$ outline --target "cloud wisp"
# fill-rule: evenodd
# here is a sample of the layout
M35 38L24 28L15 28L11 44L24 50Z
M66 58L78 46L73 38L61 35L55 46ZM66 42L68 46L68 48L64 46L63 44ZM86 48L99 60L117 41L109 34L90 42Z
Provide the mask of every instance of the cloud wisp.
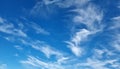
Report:
M50 33L41 27L39 27L41 26L35 23L31 23L31 26L36 32L38 34L50 35Z
M103 15L102 11L98 9L95 5L90 3L87 1L86 0L84 4L81 5L84 6L87 2L88 6L82 7L77 7L76 9L72 10L73 12L77 13L77 15L73 17L74 29L75 34L73 34L73 36L69 42L66 43L70 44L68 46L71 50L76 56L80 56L83 50L82 49L80 45L82 44L80 43L87 39L89 35L92 35L100 31L102 31L103 25L101 23L103 16ZM86 26L86 27L78 29L77 27L77 30L80 30L76 32L75 33L76 29L75 27L79 25L82 24Z
M14 24L2 18L1 18L0 31L4 33L9 34L14 36L27 37L27 34L25 33L20 29L15 28Z
M62 66L56 63L50 62L44 62L40 60L39 59L32 56L29 56L27 60L23 61L19 61L23 64L31 65L35 67L35 69L37 68L48 69L64 69Z

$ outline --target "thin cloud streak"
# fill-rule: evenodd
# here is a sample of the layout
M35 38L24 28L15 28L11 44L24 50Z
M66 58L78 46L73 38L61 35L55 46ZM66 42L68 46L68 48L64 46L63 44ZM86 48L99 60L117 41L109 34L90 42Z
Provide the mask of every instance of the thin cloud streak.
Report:
M50 35L50 33L42 28L37 24L35 23L31 23L31 26L36 32L38 34Z
M77 9L72 10L73 12L78 13L74 18L73 16L73 22L75 26L79 26L77 25L82 24L86 26L87 28L78 29L81 30L74 33L76 34L73 34L73 36L71 40L69 41L68 42L69 45L68 46L75 55L79 57L84 49L81 48L81 42L84 42L86 39L87 41L87 39L89 35L93 35L98 32L101 31L102 31L103 25L101 23L103 16L103 15L102 11L98 11L98 8L92 4L90 4L86 1L85 5L87 2L88 6L83 7L85 8L79 7L75 8ZM76 31L76 29L73 30Z
M27 37L27 34L25 33L20 29L15 28L15 26L11 23L8 21L4 19L0 25L0 32L1 32L12 35L17 36L23 37Z

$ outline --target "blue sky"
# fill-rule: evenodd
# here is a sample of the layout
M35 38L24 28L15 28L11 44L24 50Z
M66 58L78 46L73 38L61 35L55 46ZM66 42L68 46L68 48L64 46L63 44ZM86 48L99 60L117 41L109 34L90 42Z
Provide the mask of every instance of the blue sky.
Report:
M120 69L120 0L0 0L0 69Z

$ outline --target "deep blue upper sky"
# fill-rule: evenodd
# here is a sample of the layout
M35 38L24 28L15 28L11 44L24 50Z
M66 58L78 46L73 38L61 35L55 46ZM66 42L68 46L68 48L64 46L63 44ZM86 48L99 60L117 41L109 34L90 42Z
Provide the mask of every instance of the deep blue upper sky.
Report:
M120 0L0 0L0 69L120 69L120 15Z

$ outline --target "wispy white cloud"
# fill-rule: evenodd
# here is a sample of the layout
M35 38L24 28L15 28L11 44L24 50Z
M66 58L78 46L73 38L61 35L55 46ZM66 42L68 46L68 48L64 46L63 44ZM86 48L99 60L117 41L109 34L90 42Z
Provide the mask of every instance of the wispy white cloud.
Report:
M2 37L5 39L9 41L15 41L15 38L13 37L8 37L10 36L6 37Z
M55 7L62 8L68 8L74 6L79 7L84 5L88 2L90 1L88 0L68 0L70 1L66 0L41 0L43 1L38 1L33 7L30 12L30 16L31 15L35 17L40 17L41 18L48 19L51 15L52 17L55 13L59 13L59 11L55 10Z
M49 59L52 57L50 56L55 56L55 60L59 60L64 57L64 54L66 54L53 47L46 43L46 42L38 40L33 41L33 40L28 41L24 40L21 40L22 43L29 46L35 50L40 51L38 52L42 53Z
M63 0L51 0L53 1L48 0L44 0L45 5L48 5L53 4L54 6L54 4L61 8L67 8L72 6L76 6L79 7L86 4L86 3L90 1L88 0L68 0L70 1L66 0L61 1Z
M117 50L118 51L120 51L120 34L116 34L118 35L115 35L115 39L112 43L111 41L111 46Z
M21 46L17 45L13 46L18 50L23 50L23 48Z
M45 6L44 2L37 2L34 7L30 10L30 15L34 16L35 18L36 16L41 18L47 19L52 12L52 8L51 10L46 4ZM41 16L42 16L43 17L41 17Z
M31 47L44 53L47 58L47 60L49 60L49 57L50 59L52 55L56 56L58 58L55 58L55 61L51 60L50 61L45 61L44 59L32 56L28 56L27 60L21 60L20 63L24 65L29 65L29 67L33 67L31 66L35 67L35 69L39 68L48 69L69 69L67 68L71 69L71 67L76 69L80 69L80 68L84 69L88 68L86 69L97 69L95 68L102 69L108 69L110 68L106 66L109 65L111 67L116 68L120 68L119 63L120 65L119 60L119 58L118 57L111 59L110 56L114 57L112 56L114 56L114 51L112 51L108 49L105 48L101 49L92 49L94 50L92 55L88 58L85 58L85 61L83 62L75 57L72 57L72 55L66 55L65 53L59 52L59 51L55 49L43 42L39 41L35 41L32 43L33 42L29 42L29 44L25 42L26 44L31 45ZM74 46L74 44L70 44L71 42L70 43L68 42L70 45L71 46L73 45L73 47L77 47L78 46ZM80 48L76 48L75 51L79 51L81 50L77 50ZM108 59L105 59L106 58Z
M110 20L112 20L111 23L112 21L112 26L109 27L110 32L112 30L114 33L114 35L113 33L111 38L114 38L111 40L114 40L109 43L114 49L115 47L115 50L120 51L120 30L119 32L120 26L120 16L115 16L117 17L114 17ZM115 31L113 31L113 30L114 30Z
M17 25L21 28L19 29L25 29L26 32L30 32L32 28L33 31L34 29L34 33L37 34L50 35L50 31L49 33L46 29L43 29L45 28L41 26L40 23L37 23L28 19L25 17L21 17L22 20L23 18L23 22L19 20L18 19L19 24Z
M36 23L32 23L31 26L36 32L38 34L42 34L49 35L50 33L42 28L37 24Z
M119 25L120 21L120 16L116 16L118 17L113 17L112 19L113 25L109 28L110 30L115 29L116 29L120 28L120 23Z
M47 58L46 59L48 60L53 58L54 56L54 60L53 61L49 60L51 61L45 61L41 59L43 58L37 58L33 56L28 56L27 60L23 60L19 62L22 64L24 65L22 66L26 66L33 67L35 69L39 68L46 69L65 69L64 65L61 64L65 64L68 63L69 59L71 61L69 56L67 56L69 55L65 53L60 51L59 50L54 48L43 41L38 41L40 40L36 41L30 41L32 40L28 41L22 40L23 44L31 46L34 50L36 50L40 51L40 54L42 52Z
M87 3L91 0L74 0L74 5L78 7L83 6L87 4L89 4Z
M54 55L58 58L61 58L63 56L62 53L61 53L57 50L54 49L46 44L43 45L45 46L36 46L34 45L32 46L33 48L42 52L46 55L47 58L49 58L53 55Z
M114 62L118 61L116 60L111 60L101 61L97 59L94 59L88 58L86 63L81 63L77 65L80 66L78 65L83 66L84 66L89 69L92 69L90 68L95 69L97 68L98 69L110 69L105 65L111 64L109 65L114 65Z
M85 29L81 29L80 31L76 32L76 33L73 37L71 41L75 43L75 46L78 46L81 41L83 41L83 39L85 39L90 33L91 32Z
M103 59L104 57L109 58L111 57L109 56L114 56L115 55L114 50L110 50L106 48L101 48L103 49L94 49L93 52L93 56L94 58Z
M78 46L71 46L69 47L73 53L74 54L79 57L80 56L82 55L83 49Z
M95 6L91 4L87 7L83 8L78 8L74 10L74 11L78 13L78 15L76 15L73 19L74 23L76 23L80 24L81 23L86 25L88 29L93 31L98 29L101 28L101 24L100 24L103 17L103 14L101 10Z
M120 60L119 57L115 57L115 55L117 55L114 50L114 49L111 50L107 48L104 48L105 46L104 47L102 46L101 45L102 49L98 49L94 48L93 51L93 52L92 56L87 58L86 61L87 62L79 63L78 62L78 66L81 65L79 66L83 66L87 68L88 66L88 69L90 68L94 69L98 68L99 69L107 69L116 68L114 69L119 68L120 68L119 63L120 65L119 60Z
M91 57L86 58L85 62L74 64L79 67L85 67L82 69L87 69L85 68L92 69L97 69L95 68L100 69L105 69L116 68L120 68L119 63L119 58L118 57L112 58L109 56L113 56L111 57L115 56L115 54L113 50L109 50L105 48L101 49L93 49L93 53Z
M25 40L21 40L23 44L31 46L35 50L39 51L40 53L43 53L47 60L54 58L54 60L53 61L47 61L47 62L45 62L46 64L50 64L50 66L47 67L49 69L50 68L52 69L53 67L51 68L51 66L55 65L55 67L57 66L59 66L59 68L54 68L54 69L58 69L62 67L58 65L64 64L68 62L68 60L70 60L71 56L68 56L69 54L65 52L60 51L59 49L57 49L52 46L48 45L47 43L44 42L44 41L39 41L38 39L37 41L25 41ZM30 63L30 62L25 62L25 65L26 63L36 67L38 67L37 65L35 66L35 65L32 65L33 63ZM30 59L32 59L29 57ZM54 63L52 64L52 63ZM39 65L39 66L41 66ZM43 66L44 67L44 66ZM39 68L40 68L40 67Z
M43 62L32 56L29 56L27 60L28 61L21 61L19 62L23 64L27 64L37 67L46 66L47 66L47 64ZM41 65L42 66L40 66L40 65Z
M92 69L90 68L94 69L98 68L99 69L108 69L110 68L105 65L109 65L114 68L120 68L119 63L118 61L120 60L115 58L113 59L107 59L101 60L103 57L104 55L104 58L105 58L104 54L105 55L108 57L110 56L113 55L114 57L113 53L110 55L110 52L112 51L105 49L100 50L102 49L96 49L93 51L97 53L96 54L92 53L94 54L92 55L90 59L90 57L86 59L85 58L85 62L81 62L81 60L74 58L76 57L69 58L72 56L67 56L66 54L62 53L60 53L59 51L52 48L46 44L44 44L44 42L37 41L36 43L35 41L31 44L34 49L35 49L43 52L46 56L47 58L48 56L48 60L52 55L58 56L58 58L56 58L56 61L45 61L40 58L37 58L33 56L28 56L27 60L23 60L19 62L22 63L24 65L29 65L30 68L31 66L35 67L35 69L39 68L52 69L68 69L68 68L70 69L71 67L76 69L80 69L80 68L84 69L89 68L87 69ZM29 43L31 43L30 41ZM42 46L41 44L42 42ZM78 47L77 49L79 49ZM38 46L35 46L36 45ZM61 55L62 54L62 57ZM67 57L64 57L65 56Z
M82 49L81 47L80 49L80 45L81 41L82 41L87 38L87 37L90 33L91 32L85 29L81 29L78 33L77 31L76 33L72 38L70 42L66 42L69 44L68 46L71 50L76 56L81 56L83 50Z
M116 20L119 20L120 18L120 16L115 17L112 19Z
M3 20L1 25L0 23L0 32L1 32L12 35L23 37L27 37L27 34L25 33L20 29L15 28L15 26L13 24L6 20L4 20Z
M113 68L120 68L119 64L120 64L118 59L109 59L105 60L107 59L101 60L97 58L93 55L93 57L89 58L88 58L83 62L82 63L79 59L77 60L71 60L76 58L70 58L72 59L66 58L60 59L65 61L61 62L48 61L40 60L40 58L37 58L32 56L28 56L27 60L23 60L19 62L22 63L24 65L28 65L33 66L37 68L41 68L45 69L43 68L48 69L69 69L67 68L72 69L73 68L78 69L82 69L80 68L85 69L97 69L95 68L102 69L111 69L106 65L108 65ZM66 63L63 63L64 62Z
M39 59L32 56L29 56L27 60L23 61L19 61L23 64L25 64L33 66L38 68L45 69L64 69L62 66L56 63L49 62L45 62L40 60Z
M89 4L88 1L85 1L85 5L87 2L88 6L82 7L77 7L76 9L72 10L74 12L78 14L74 17L73 16L73 20L74 26L77 26L81 24L83 24L88 28L84 28L80 29L81 30L76 32L75 33L76 29L74 29L75 34L73 34L73 36L71 40L68 42L70 43L68 43L71 50L76 56L81 56L79 55L83 52L80 50L82 50L81 46L80 46L83 41L87 40L88 36L91 35L92 35L98 32L98 31L102 31L103 25L101 23L103 16L103 12L98 8L94 5L93 4Z
M98 58L102 58L104 53L106 52L104 50L96 49L94 51L94 55Z
M53 1L49 0L44 0L43 3L44 1L45 5L47 5L55 3L59 1L60 0L51 0Z

